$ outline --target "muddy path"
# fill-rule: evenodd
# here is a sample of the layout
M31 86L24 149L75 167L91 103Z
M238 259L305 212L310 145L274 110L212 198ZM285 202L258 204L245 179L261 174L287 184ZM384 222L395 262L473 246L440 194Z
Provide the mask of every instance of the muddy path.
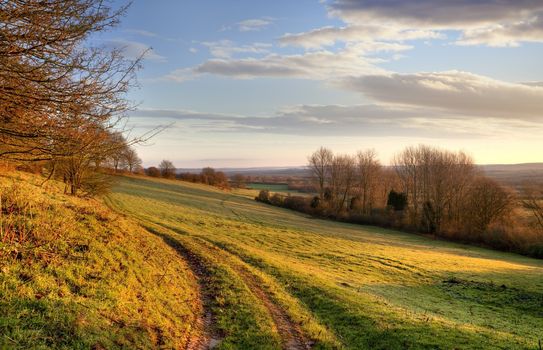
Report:
M273 321L281 340L282 349L287 350L303 350L311 348L311 343L304 335L299 325L292 321L290 317L283 307L275 302L269 292L262 287L262 281L247 268L238 263L233 263L228 265L241 277L243 281L251 291L262 303L268 311ZM238 257L206 240L203 240L208 249L213 249L216 255L222 255L229 260L233 257Z
M214 316L211 310L210 304L213 297L212 292L209 288L209 273L204 264L199 257L188 249L178 241L171 237L164 235L160 235L163 240L169 245L174 248L187 263L197 280L198 285L197 316L188 340L184 350L203 350L212 349L220 343L221 337L215 329L214 324Z

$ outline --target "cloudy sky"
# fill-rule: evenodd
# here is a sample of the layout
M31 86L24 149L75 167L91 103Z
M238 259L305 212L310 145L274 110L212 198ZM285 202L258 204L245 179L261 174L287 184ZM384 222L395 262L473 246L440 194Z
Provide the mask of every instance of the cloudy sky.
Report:
M139 103L139 109L131 114L130 123L136 133L160 125L172 125L149 145L137 148L146 166L154 165L164 158L172 160L177 167L235 167L304 165L308 154L323 144L339 153L375 147L385 165L394 153L409 145L421 143L470 152L478 163L515 163L543 161L543 0L219 0L135 0L119 28L92 40L107 47L122 47L127 57L135 57L150 46L139 79L140 88L130 92L130 98Z

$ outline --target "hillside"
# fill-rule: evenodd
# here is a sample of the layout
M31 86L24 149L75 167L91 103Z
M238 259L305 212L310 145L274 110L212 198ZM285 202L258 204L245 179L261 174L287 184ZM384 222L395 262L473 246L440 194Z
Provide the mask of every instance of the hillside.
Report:
M99 201L62 195L62 187L52 182L39 186L43 178L19 172L0 171L0 202L2 206L0 213L1 234L0 251L0 349L128 349L181 348L198 332L193 327L195 316L200 307L196 282L185 261L177 258L177 253L158 237L141 228L131 220L113 212Z
M120 212L137 219L145 228L177 251L180 258L185 259L198 281L203 309L198 312L203 335L197 340L221 348L303 349L311 345L316 348L382 349L496 349L534 349L543 335L543 261L381 229L313 219L296 213L255 202L251 191L225 192L205 186L174 181L139 178L122 178L115 190L107 199L107 203Z

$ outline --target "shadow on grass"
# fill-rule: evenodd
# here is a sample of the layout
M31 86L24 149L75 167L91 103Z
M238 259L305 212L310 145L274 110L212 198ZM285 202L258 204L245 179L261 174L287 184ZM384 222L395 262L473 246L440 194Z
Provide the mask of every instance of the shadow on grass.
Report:
M142 338L147 334L143 328L139 330L129 325L116 325L112 328L109 321L103 319L98 321L95 315L89 316L90 310L76 303L66 303L45 298L37 300L18 298L13 298L6 302L0 303L0 349L123 349L129 346L152 346Z
M479 349L502 348L530 348L527 344L534 344L533 349L537 348L537 338L521 341L522 337L514 338L503 334L499 331L480 332L480 330L463 329L448 323L434 322L432 317L422 317L425 312L420 312L416 315L412 312L404 317L398 314L398 308L388 310L389 305L401 305L386 296L393 294L397 296L408 295L412 297L416 294L422 301L428 293L427 288L434 288L440 294L439 301L442 305L447 305L447 293L456 293L458 299L465 299L458 306L469 313L469 302L484 298L485 308L494 305L494 317L501 315L495 309L505 305L512 309L518 308L518 314L529 313L535 320L540 319L542 308L541 293L525 291L517 288L504 287L490 283L481 283L469 281L452 282L442 281L436 286L423 285L418 287L382 285L382 289L388 291L381 305L376 305L376 301L362 294L329 285L320 285L317 279L313 279L295 276L287 271L268 264L261 258L248 255L236 246L219 242L211 242L224 249L237 255L247 263L259 268L274 277L286 287L290 294L299 299L321 323L327 326L348 349ZM353 296L359 300L353 302ZM505 332L511 331L506 327Z

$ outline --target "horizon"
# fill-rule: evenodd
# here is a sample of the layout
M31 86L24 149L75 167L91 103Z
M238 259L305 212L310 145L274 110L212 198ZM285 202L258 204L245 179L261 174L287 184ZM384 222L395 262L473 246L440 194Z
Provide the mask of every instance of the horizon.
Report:
M467 152L480 164L511 164L543 161L537 150L542 148L543 68L540 63L543 53L543 3L535 0L508 2L485 0L475 2L395 1L380 2L361 0L252 2L247 0L235 2L169 1L156 3L134 2L118 28L91 38L93 43L108 47L122 47L127 58L134 58L150 47L139 75L140 90L130 91L129 97L140 105L129 117L129 126L136 135L159 125L173 125L153 139L151 145L137 148L147 167L167 158L180 167L237 167L296 166L321 145L340 153L352 153L361 149L374 148L384 163L406 146L423 144Z

